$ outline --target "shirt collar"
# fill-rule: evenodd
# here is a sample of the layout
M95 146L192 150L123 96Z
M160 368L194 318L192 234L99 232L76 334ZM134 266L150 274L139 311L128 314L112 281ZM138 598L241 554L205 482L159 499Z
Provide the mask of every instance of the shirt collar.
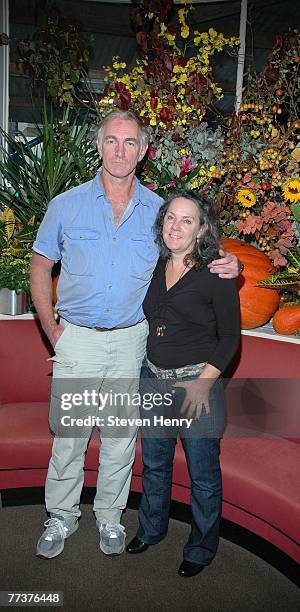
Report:
M149 207L149 203L142 197L142 185L135 175L134 180L134 192L131 201L135 205L141 204ZM96 198L101 197L106 197L103 185L101 178L102 171L100 167L100 170L96 174L93 180L94 184L94 187Z

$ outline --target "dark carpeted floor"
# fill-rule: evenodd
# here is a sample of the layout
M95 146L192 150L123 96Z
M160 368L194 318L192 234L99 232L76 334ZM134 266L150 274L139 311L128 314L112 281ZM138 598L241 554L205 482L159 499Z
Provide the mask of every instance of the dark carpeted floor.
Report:
M67 541L62 555L50 561L41 560L35 556L35 546L46 518L43 505L9 507L0 509L1 531L1 560L0 589L6 591L59 590L64 592L64 611L140 612L172 611L231 612L294 612L300 608L300 598L298 589L291 581L258 557L230 542L222 539L215 561L199 575L190 579L182 579L176 573L182 558L182 548L189 531L188 525L171 519L168 537L161 543L141 555L132 556L125 553L118 557L108 558L99 551L99 538L91 506L83 504L79 530ZM127 510L122 519L128 533L127 542L136 534L137 514L135 510ZM41 606L30 609L42 610ZM15 606L14 610L23 609Z

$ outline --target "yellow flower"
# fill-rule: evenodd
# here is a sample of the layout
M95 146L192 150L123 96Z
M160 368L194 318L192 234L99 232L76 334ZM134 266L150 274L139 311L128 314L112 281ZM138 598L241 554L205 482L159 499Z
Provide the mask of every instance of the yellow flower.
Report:
M126 63L124 62L119 62L115 61L114 63L113 61L113 67L115 70L124 69L126 68Z
M236 201L240 203L241 204L243 208L250 208L255 205L256 201L256 196L253 192L253 191L247 188L243 189L240 189L236 195Z
M187 83L188 78L186 74L184 73L182 74L176 79L176 83L179 85L184 84L186 81Z
M189 35L189 27L186 25L182 28L181 33L181 37L185 39L187 39Z
M285 184L284 189L284 195L285 199L291 202L298 202L300 199L300 178L296 177L298 178L291 179Z
M182 109L183 113L188 113L188 114L194 111L193 110L190 106L189 106L185 104L183 104Z
M185 13L186 13L185 9L179 9L178 14L179 21L181 24L185 24Z
M175 45L175 35L169 34L171 33L166 33L166 38L168 41L170 45Z
M163 23L161 23L160 26L160 33L157 35L160 37L162 36L166 33L167 29L166 25Z

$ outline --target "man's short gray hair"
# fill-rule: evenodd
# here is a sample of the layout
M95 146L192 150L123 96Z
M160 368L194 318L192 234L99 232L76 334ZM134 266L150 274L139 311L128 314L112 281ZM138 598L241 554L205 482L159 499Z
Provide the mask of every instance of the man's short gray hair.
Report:
M141 136L141 142L140 144L141 148L149 143L149 135L147 127L143 124L139 117L131 111L123 110L113 110L104 117L101 122L97 131L97 141L102 145L103 134L106 124L112 119L121 119L134 121L138 126L140 130Z

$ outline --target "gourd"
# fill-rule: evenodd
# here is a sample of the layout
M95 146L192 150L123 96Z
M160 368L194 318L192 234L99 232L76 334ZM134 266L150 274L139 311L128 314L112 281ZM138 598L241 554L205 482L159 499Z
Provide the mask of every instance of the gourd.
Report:
M234 253L244 265L244 269L237 279L241 309L241 325L243 329L249 329L261 326L267 322L278 307L280 297L277 290L257 286L257 282L267 278L274 270L270 259L259 249L240 240L236 239L224 238L220 245L227 251Z
M282 307L274 314L272 323L275 331L280 334L292 334L299 330L300 330L300 304L287 304Z

